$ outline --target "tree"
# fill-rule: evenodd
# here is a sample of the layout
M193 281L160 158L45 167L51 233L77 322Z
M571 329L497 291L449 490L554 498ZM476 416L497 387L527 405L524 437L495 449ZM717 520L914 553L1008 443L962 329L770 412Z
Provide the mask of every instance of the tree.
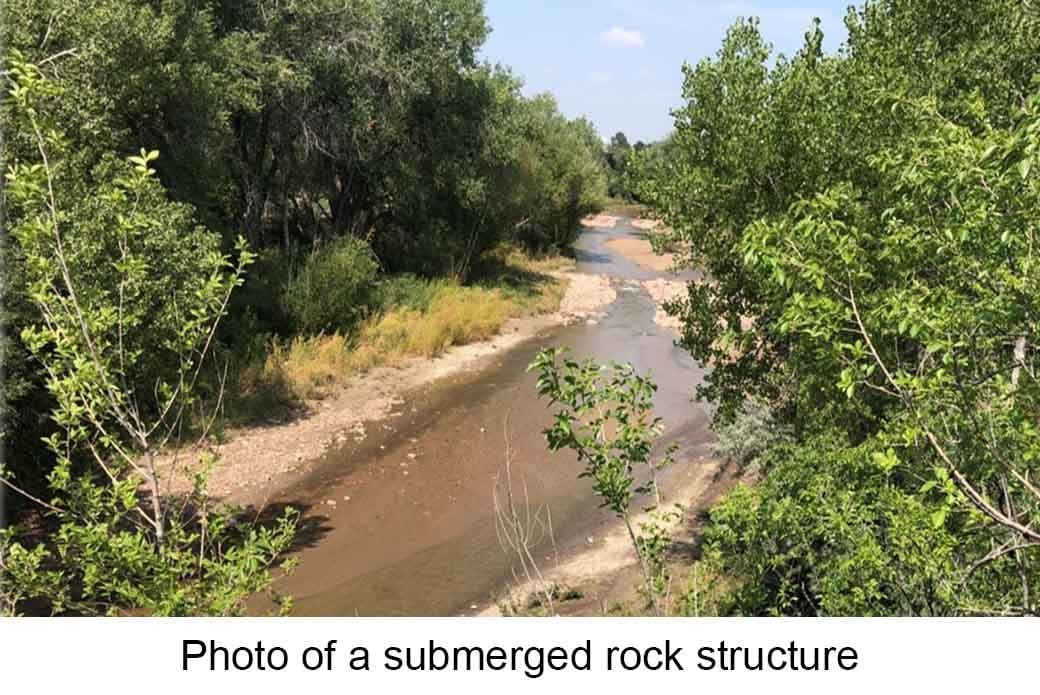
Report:
M192 224L188 208L168 201L151 165L159 153L143 151L125 164L107 158L86 178L65 155L66 141L49 107L62 91L16 52L6 60L12 84L7 107L10 120L36 145L37 159L14 162L6 174L11 232L24 254L28 294L42 318L22 330L22 339L46 371L46 386L55 402L52 416L57 432L46 441L57 463L48 476L51 497L45 501L28 493L2 469L1 481L47 510L53 536L30 547L19 540L17 528L4 529L0 539L5 611L16 610L25 599L40 602L53 612L100 613L137 609L152 614L225 614L241 612L246 597L270 586L270 570L293 539L296 514L290 509L270 528L239 521L230 509L215 508L205 493L205 470L197 473L193 494L177 499L164 486L166 469L158 462L161 449L184 434L201 370L211 351L217 325L252 256L242 243L235 265L219 250L219 237Z
M868 196L848 187L831 188L794 209L788 219L753 225L743 244L748 264L763 269L786 296L779 329L794 336L793 350L813 357L851 400L885 415L873 436L881 466L906 468L924 483L918 493L934 507L933 520L937 527L951 527L976 550L965 580L983 596L1000 610L1033 612L1040 543L1040 490L1035 487L1037 431L1031 415L1037 409L1032 348L1037 277L1029 221L1039 193L1031 172L1040 124L1037 115L1038 97L1031 97L1014 130L982 126L981 132L949 122L928 103L907 102L906 117L928 123L928 132L874 158L882 185ZM1017 602L1007 593L1020 583ZM976 588L980 570L989 581ZM991 581L1001 588L992 596Z
M582 217L601 208L606 191L605 175L597 148L598 137L591 123L584 119L569 121L559 112L554 98L546 93L520 103L522 143L519 148L517 182L513 193L516 209L522 216L515 224L515 237L527 246L538 249L563 249L570 246L577 237Z
M662 510L636 532L631 507L637 495L653 492L656 506L661 505L661 496L657 483L657 472L673 463L674 448L669 447L661 456L654 456L654 443L662 431L661 420L652 416L652 397L657 387L651 380L636 373L631 364L603 366L589 360L579 363L564 356L565 350L549 349L541 352L528 368L538 373L537 389L540 395L548 399L550 406L559 406L554 415L554 424L544 431L550 450L571 449L584 467L580 477L589 478L602 506L610 510L623 522L640 565L646 598L657 615L664 613L663 598L668 588L668 577L663 554L671 540L665 525L673 515ZM637 484L637 475L644 480Z
M734 24L716 58L685 69L684 107L678 111L668 160L637 157L638 192L674 230L688 263L703 268L706 277L672 308L684 322L682 344L712 370L700 396L718 404L719 426L762 408L794 437L763 456L765 482L717 508L709 533L722 565L741 579L733 611L786 613L1034 612L1038 572L1031 402L1033 264L1027 211L1033 203L1034 102L1030 77L1037 71L1036 32L1022 30L1022 4L997 0L966 4L875 0L848 14L849 40L839 55L824 55L818 24L810 27L800 52L772 60L753 20ZM861 528L849 529L842 517L860 519ZM835 498L812 497L829 486Z
M606 159L609 170L608 192L612 197L626 199L631 198L631 193L626 186L625 176L633 149L624 133L619 131L612 137L606 152Z

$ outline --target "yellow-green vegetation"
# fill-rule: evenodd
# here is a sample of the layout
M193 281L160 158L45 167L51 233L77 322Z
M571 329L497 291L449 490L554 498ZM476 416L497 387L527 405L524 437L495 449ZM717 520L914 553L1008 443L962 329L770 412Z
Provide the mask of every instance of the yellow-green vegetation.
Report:
M247 396L271 390L273 385L292 400L303 401L323 398L349 378L376 367L396 365L411 357L437 357L450 347L486 340L497 334L508 319L549 313L558 309L566 288L566 282L549 273L568 267L571 261L558 255L534 259L516 250L504 250L491 255L478 282L467 286L450 279L421 280L410 276L392 277L382 280L381 291L391 298L392 304L375 313L350 334L337 333L295 337L286 341L273 340L262 365L251 365L240 380L241 395Z
M605 200L604 209L605 213L632 218L640 218L646 215L648 211L648 207L640 203L636 203L622 198L614 197L610 197Z

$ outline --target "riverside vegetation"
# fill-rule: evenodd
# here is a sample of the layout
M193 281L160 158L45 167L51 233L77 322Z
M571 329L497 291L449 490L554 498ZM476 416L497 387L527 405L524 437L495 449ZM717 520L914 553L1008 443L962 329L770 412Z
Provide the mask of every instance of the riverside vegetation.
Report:
M773 57L754 20L734 24L715 58L684 67L684 107L677 109L672 137L637 155L629 166L636 195L664 220L688 264L703 268L710 282L694 283L670 309L682 321L682 345L711 369L699 396L718 405L716 427L724 448L757 470L758 483L739 487L710 511L704 531L699 575L719 580L697 611L752 615L1035 615L1040 607L1040 389L1036 369L1038 317L1037 209L1040 142L1040 19L1032 2L1008 1L869 0L847 14L848 39L836 55L824 53L819 25L810 27L796 55Z
M550 96L522 97L520 81L504 68L483 64L475 57L489 30L480 0L305 0L298 2L10 0L3 18L4 301L3 478L9 523L0 532L0 610L63 613L233 614L244 611L247 596L266 590L292 546L297 513L227 508L206 493L206 473L219 463L199 451L227 423L253 423L304 407L353 373L493 335L507 318L556 309L564 289L553 274L580 228L579 220L607 198L605 148L589 121L564 119ZM189 492L174 491L157 459L171 453L196 481Z
M0 605L6 611L194 613L241 613L246 596L266 589L294 539L294 512L272 520L218 506L205 494L205 465L190 495L164 495L153 459L166 445L202 438L221 424L318 396L347 373L489 335L505 317L551 308L561 291L547 272L608 193L643 203L664 223L654 242L706 276L668 307L681 324L680 344L710 370L699 396L715 405L719 453L754 474L704 514L697 558L678 569L664 558L670 535L663 522L633 529L633 509L669 456L654 457L653 384L624 365L606 368L545 351L536 363L540 393L557 406L548 446L575 450L599 498L629 529L648 609L658 613L758 615L1036 615L1040 602L1040 386L1036 370L1038 275L1035 211L1040 200L1040 14L1023 0L867 0L847 13L848 39L837 54L825 53L818 23L794 56L774 56L753 19L735 23L715 57L684 67L683 104L666 141L633 146L619 133L605 149L589 122L563 119L549 97L523 98L513 75L474 59L487 30L480 1L308 0L294 3L8 0L4 41L5 277L4 476L19 522L0 535Z

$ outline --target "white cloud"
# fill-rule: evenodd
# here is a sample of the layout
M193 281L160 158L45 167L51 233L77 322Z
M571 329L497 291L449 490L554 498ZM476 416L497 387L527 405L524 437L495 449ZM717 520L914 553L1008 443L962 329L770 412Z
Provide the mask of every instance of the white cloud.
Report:
M615 26L601 33L599 38L602 44L612 47L629 48L641 47L645 45L645 41L640 31L633 30L629 30L619 26Z
M589 74L588 79L593 84L600 85L604 85L610 82L612 78L611 74L607 72L601 72L597 71Z

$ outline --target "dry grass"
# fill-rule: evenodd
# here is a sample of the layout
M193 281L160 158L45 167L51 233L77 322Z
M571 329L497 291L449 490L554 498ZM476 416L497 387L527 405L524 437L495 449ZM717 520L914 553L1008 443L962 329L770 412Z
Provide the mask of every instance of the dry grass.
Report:
M362 360L362 367L374 366L381 358L384 362L407 356L435 357L449 347L483 340L493 336L507 319L520 315L520 304L505 297L500 290L487 290L480 288L447 285L438 289L427 311L403 310L392 310L367 323L359 334L357 351L370 352L374 357Z
M263 378L283 382L293 397L299 400L310 400L322 397L328 387L335 384L343 376L351 372L351 355L346 338L341 335L320 336L311 337L296 337L286 345L274 340L264 366Z
M337 334L295 338L288 342L274 342L261 369L255 369L244 389L260 390L263 384L277 383L296 401L319 400L350 377L380 366L392 366L412 357L435 358L450 347L486 340L497 334L509 319L552 312L558 309L566 290L565 283L547 274L569 266L570 261L556 256L533 260L515 252L504 252L497 260L496 269L476 285L468 286L445 280L435 281L429 306L422 310L404 307L391 308L370 318L351 337Z

